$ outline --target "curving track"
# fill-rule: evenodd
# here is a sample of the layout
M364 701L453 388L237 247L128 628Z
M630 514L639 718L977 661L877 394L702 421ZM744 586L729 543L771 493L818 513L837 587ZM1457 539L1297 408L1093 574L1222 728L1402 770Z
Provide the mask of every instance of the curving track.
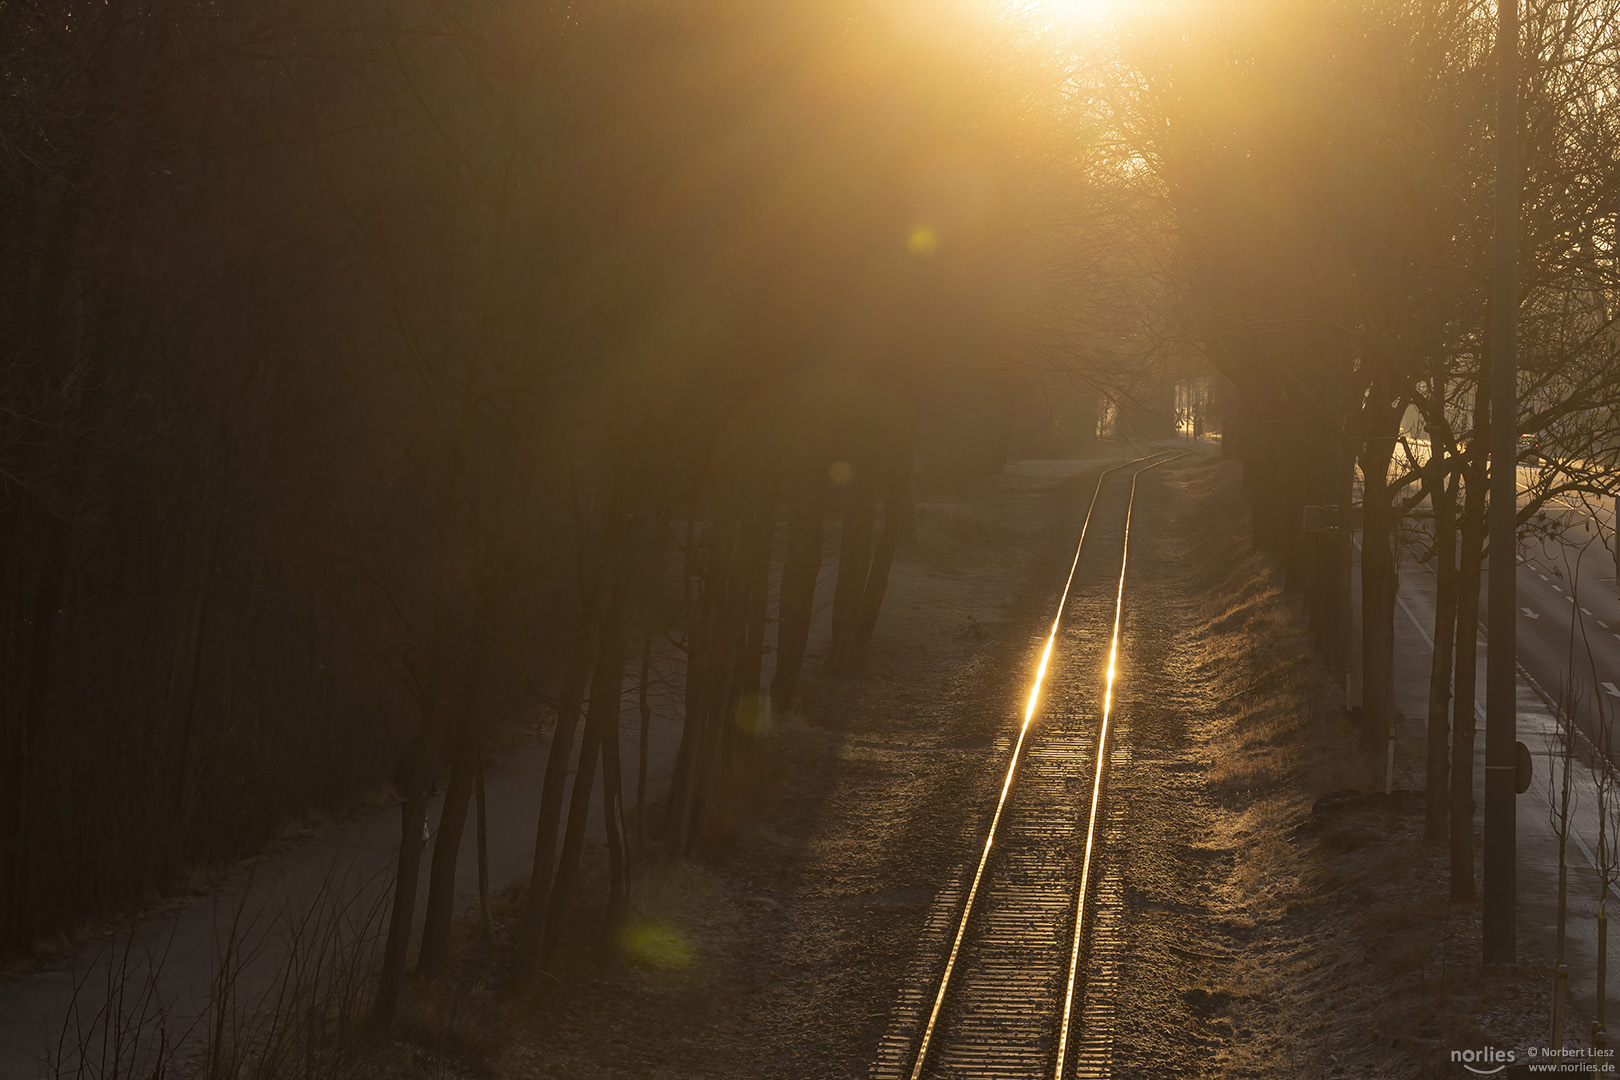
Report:
M901 995L900 1012L872 1070L875 1077L899 1079L1107 1077L1112 1048L1113 988L1119 962L1123 888L1117 869L1101 865L1098 854L1119 820L1105 802L1108 767L1129 751L1109 742L1121 618L1126 598L1130 522L1139 475L1184 454L1165 451L1113 467L1098 476L1074 558L1038 667L976 867L943 890L929 921L916 987ZM1082 701L1042 703L1042 692L1064 626L1071 627L1060 661L1078 672L1096 671L1095 691Z

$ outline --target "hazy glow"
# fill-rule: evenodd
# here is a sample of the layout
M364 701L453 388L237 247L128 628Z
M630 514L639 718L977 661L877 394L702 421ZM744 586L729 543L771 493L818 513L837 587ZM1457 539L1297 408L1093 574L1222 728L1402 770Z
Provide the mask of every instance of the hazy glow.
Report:
M1054 27L1090 20L1102 21L1117 13L1133 6L1133 0L1010 0L1007 6L1016 13L1034 22Z
M771 700L768 694L744 693L740 697L734 723L739 730L751 736L762 737L769 734L772 724Z
M938 248L938 238L933 230L925 226L918 226L910 233L907 243L908 249L912 255L919 257L930 257Z
M632 959L649 965L670 968L682 968L690 965L693 959L693 950L686 936L673 927L655 922L636 922L626 929L621 940L622 949Z

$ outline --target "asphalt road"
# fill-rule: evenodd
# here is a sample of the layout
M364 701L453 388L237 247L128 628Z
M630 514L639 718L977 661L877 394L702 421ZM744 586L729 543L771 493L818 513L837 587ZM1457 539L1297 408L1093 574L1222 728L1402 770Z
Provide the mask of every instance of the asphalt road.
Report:
M1620 591L1617 587L1614 547L1615 508L1613 500L1582 501L1579 497L1562 496L1547 503L1544 523L1563 526L1558 538L1546 538L1547 529L1532 528L1518 550L1516 652L1519 663L1541 688L1572 713L1593 743L1598 745L1605 718L1611 721L1620 710ZM1556 484L1558 475L1543 477L1544 464L1522 462L1515 472L1523 506L1525 492L1544 479ZM1418 574L1422 588L1431 598L1434 591L1434 568L1409 558L1402 561L1402 575ZM1489 596L1488 571L1482 578L1480 615L1483 635ZM1418 463L1427 456L1427 442L1409 439ZM1418 519L1418 531L1428 531L1429 519Z
M1619 606L1609 554L1595 545L1581 553L1532 541L1519 565L1517 646L1521 667L1551 696L1565 686L1599 688L1620 674L1620 649L1613 612ZM1536 689L1520 677L1515 700L1517 738L1530 749L1533 762L1532 788L1516 800L1517 907L1532 958L1550 963L1554 955L1558 922L1559 839L1549 812L1550 795L1560 784L1559 724ZM1566 1034L1570 1038L1586 1038L1585 1026L1595 1014L1597 956L1596 913L1603 890L1596 870L1601 816L1593 773L1582 760L1573 767L1568 841L1567 959L1572 1006ZM1395 629L1396 708L1405 730L1401 753L1422 757L1427 712L1436 576L1403 549ZM1481 679L1472 705L1481 735L1475 739L1475 806L1483 805L1485 691ZM1593 649L1589 660L1582 644L1577 671L1569 663L1571 635L1584 632ZM1608 1016L1620 1015L1620 985L1611 977L1606 995ZM1593 726L1599 711L1587 692L1576 715ZM1484 627L1478 626L1474 643L1481 672L1488 659ZM1620 937L1611 935L1607 948L1610 971L1620 964ZM1475 812L1476 843L1483 821ZM1600 688L1606 707L1614 699Z
M1546 693L1572 713L1593 743L1598 745L1605 720L1612 723L1620 711L1620 590L1617 585L1609 517L1605 515L1602 534L1583 509L1560 506L1554 510L1569 526L1560 540L1529 536L1517 552L1516 596L1516 652L1519 663ZM1433 567L1408 558L1402 562L1402 574L1419 576L1424 593L1433 596L1435 576ZM1481 584L1480 629L1483 640L1489 596L1489 559ZM1609 753L1612 759L1620 754L1619 745Z
M1578 524L1565 533L1565 542L1530 540L1522 547L1517 576L1517 653L1521 664L1538 683L1576 716L1581 727L1596 744L1606 722L1612 722L1620 706L1620 592L1616 588L1613 555L1593 531L1583 531ZM1563 515L1575 522L1584 515L1570 510Z

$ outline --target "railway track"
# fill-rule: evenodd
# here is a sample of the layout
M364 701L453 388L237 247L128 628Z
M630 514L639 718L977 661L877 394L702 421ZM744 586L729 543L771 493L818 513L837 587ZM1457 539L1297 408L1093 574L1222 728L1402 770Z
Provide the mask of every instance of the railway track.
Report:
M1129 748L1110 741L1120 627L1126 596L1130 525L1138 479L1144 472L1185 455L1166 450L1102 472L1094 489L1074 557L1009 754L1007 768L976 863L945 885L928 920L912 986L906 990L872 1071L875 1080L939 1078L1098 1078L1108 1076L1112 1054L1114 995L1122 953L1123 881L1117 866L1103 866L1099 855L1124 827L1123 814L1105 801L1108 773L1128 760ZM1075 701L1042 701L1058 651L1065 669L1098 674Z

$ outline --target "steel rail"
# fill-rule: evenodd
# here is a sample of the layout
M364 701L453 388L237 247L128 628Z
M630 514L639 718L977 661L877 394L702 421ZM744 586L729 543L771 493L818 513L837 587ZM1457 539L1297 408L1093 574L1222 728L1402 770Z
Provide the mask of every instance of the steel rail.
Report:
M1053 1080L1063 1080L1067 1063L1072 1016L1084 931L1084 924L1096 835L1097 819L1103 791L1108 737L1116 675L1125 582L1128 565L1130 527L1138 481L1144 472L1185 456L1191 451L1186 451L1142 467L1133 475L1126 509L1124 533L1121 546L1121 565L1116 594L1114 617L1106 677L1103 708L1096 751L1096 764L1076 908L1069 968L1064 997Z
M985 841L958 922L951 946L916 1054L909 1080L920 1080L956 966L1016 773L1074 580L1104 480L1110 473L1157 458L1161 459L1139 469L1138 473L1179 456L1170 451L1161 451L1109 467L1099 474L1086 514L1071 566L1041 658ZM1131 492L1134 501L1135 481L1133 477ZM1117 612L1115 635L1117 644Z

